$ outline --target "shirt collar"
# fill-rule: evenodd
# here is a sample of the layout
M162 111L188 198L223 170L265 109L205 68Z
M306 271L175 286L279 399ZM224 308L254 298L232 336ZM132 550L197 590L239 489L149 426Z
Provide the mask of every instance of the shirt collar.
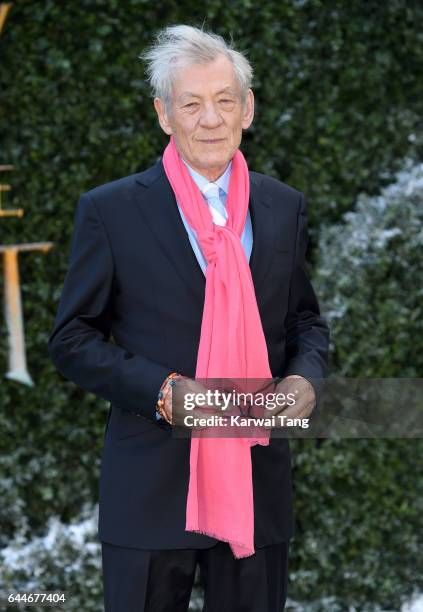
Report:
M229 187L229 183L232 167L232 159L229 163L223 174L217 179L213 182L221 188L227 195ZM210 181L207 178L197 172L186 162L181 158L183 162L184 162L188 169L192 178L200 190L201 192Z

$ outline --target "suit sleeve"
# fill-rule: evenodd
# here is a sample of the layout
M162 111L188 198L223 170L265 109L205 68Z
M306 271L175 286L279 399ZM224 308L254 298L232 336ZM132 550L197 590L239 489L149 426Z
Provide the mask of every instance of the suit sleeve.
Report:
M89 194L83 194L76 208L68 267L54 324L48 343L49 354L54 365L64 376L82 388L124 409L129 410L147 418L155 420L155 409L158 391L163 381L170 372L169 368L126 350L110 340L111 331L114 279L114 261L107 233L94 202Z
M326 377L328 368L329 330L327 323L320 315L320 310L314 290L305 270L305 258L308 241L307 218L307 200L301 192L297 226L296 251L290 286L288 313L286 319L286 368L284 372L284 376L295 374L307 378L314 388L318 406L320 398L322 384L321 379Z

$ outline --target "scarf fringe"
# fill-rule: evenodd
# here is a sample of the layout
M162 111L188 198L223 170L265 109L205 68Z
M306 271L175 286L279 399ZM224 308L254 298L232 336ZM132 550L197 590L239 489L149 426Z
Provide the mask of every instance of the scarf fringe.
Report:
M217 539L220 541L226 542L230 545L232 543L239 547L246 548L245 545L232 539L225 538L214 532L202 530L195 528L190 528L186 527L185 530L195 532L200 534L209 536ZM234 555L236 559L248 557L254 555L256 551L250 553L244 554L237 556Z

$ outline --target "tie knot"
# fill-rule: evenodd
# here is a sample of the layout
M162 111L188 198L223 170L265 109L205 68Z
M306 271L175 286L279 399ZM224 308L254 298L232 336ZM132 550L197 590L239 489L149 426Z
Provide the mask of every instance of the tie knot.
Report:
M204 196L207 200L209 200L213 198L218 198L218 200L220 196L219 191L219 187L216 183L210 182L203 187L202 192Z
M216 183L210 182L203 187L202 191L203 195L206 200L210 210L212 217L214 223L218 225L225 225L227 220L227 213L224 205L220 198L219 187Z

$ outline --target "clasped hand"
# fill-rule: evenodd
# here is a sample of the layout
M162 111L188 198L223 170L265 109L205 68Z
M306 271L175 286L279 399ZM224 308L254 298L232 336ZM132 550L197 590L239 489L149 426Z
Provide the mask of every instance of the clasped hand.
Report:
M248 411L250 417L267 417L281 415L287 418L308 418L316 405L316 398L314 388L308 380L298 375L289 375L281 380L275 387L274 394L280 394L286 397L294 398L294 404L278 405L272 409L260 409L260 415L256 409ZM190 421L197 424L199 419L218 414L216 408L198 405L192 402L189 410L186 405L185 399L188 393L193 399L198 394L205 395L208 391L203 385L194 379L182 378L177 381L164 406L164 413L168 422L176 426L185 426L185 418L188 414L195 418ZM225 410L225 415L236 414L245 414L245 410L230 403ZM194 424L189 428L201 430L205 427Z

